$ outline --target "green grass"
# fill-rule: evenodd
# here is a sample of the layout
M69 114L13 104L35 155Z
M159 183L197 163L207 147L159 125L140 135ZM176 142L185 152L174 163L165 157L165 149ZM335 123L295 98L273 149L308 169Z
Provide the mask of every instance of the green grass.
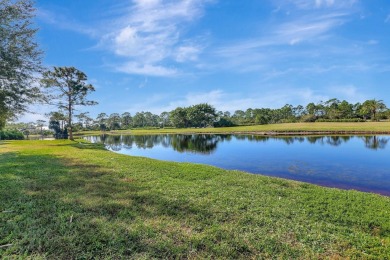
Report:
M390 133L390 122L369 122L347 123L315 122L317 123L297 123L275 124L247 126L216 128L192 128L176 129L172 128L162 129L137 129L129 130L109 131L105 133L114 134L156 134L179 133L258 133L262 134L267 133L281 133L292 134L302 132L306 134L308 132L322 132L349 133L357 132L374 133ZM90 134L100 134L103 132L97 131L88 131L84 132L77 133L83 135Z
M131 259L170 258L248 259L252 258L311 259L326 258L385 259L390 256L390 198L373 194L319 187L314 185L220 169L209 166L184 163L164 162L145 158L120 155L104 150L102 146L86 143L65 141L9 141L0 143L0 258L48 258L52 259L95 258Z

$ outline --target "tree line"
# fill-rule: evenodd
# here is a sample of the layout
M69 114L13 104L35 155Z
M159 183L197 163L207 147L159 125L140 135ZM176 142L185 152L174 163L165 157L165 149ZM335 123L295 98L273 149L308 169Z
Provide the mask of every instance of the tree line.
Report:
M100 131L140 128L163 128L172 127L176 128L201 127L224 127L244 125L252 125L282 123L305 122L356 122L385 120L390 118L390 111L382 100L367 100L362 103L351 103L333 98L328 101L295 106L288 104L280 108L275 109L267 108L249 108L245 110L237 110L233 113L226 111L217 111L212 105L205 103L195 105L187 107L178 107L171 111L163 112L159 114L154 114L150 112L136 112L133 116L130 112L108 114L104 113L98 114L96 118L92 118L86 113L77 114L74 126L75 130L102 130ZM53 112L48 115L51 128L61 135L61 131L66 131L66 116L60 112Z

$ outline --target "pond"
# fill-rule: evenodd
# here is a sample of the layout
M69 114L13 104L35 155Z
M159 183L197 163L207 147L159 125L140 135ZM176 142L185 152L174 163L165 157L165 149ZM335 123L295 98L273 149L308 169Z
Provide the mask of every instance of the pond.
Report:
M89 141L97 143L104 143L109 150L123 154L135 156L140 156L169 161L199 163L211 165L226 169L242 170L250 173L267 175L307 182L324 186L372 192L390 196L390 151L388 145L390 140L390 136L302 136L276 137L252 135L214 135L202 134L184 135L174 134L172 135L129 135L115 136L105 135L84 137Z

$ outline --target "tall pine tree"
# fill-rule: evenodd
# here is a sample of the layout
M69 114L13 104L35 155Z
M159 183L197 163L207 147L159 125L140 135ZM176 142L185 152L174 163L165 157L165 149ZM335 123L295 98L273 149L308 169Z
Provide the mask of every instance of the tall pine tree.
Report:
M34 39L37 29L32 27L32 21L34 17L34 11L33 2L29 0L21 0L17 1L7 0L0 0L0 130L6 120L27 110L27 105L37 100L40 96L40 92L37 86L35 76L39 74L42 70L41 61L42 53Z

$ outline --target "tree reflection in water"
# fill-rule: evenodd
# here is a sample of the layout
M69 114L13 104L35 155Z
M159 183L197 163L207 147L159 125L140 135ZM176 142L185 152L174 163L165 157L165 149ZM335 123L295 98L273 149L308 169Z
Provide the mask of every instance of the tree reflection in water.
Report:
M365 136L360 138L363 139L363 140L365 144L365 147L371 149L376 150L381 149L385 149L386 146L390 138L381 137L375 136Z
M204 134L182 135L124 135L120 136L112 135L105 135L88 137L87 139L93 142L104 143L109 150L118 151L123 148L130 149L134 146L143 149L150 149L157 145L160 145L164 147L172 147L176 151L181 152L190 152L206 154L212 153L217 147L217 143L224 140L231 141L231 135L212 135Z
M181 134L163 135L104 135L87 137L86 139L96 143L104 143L108 149L115 151L119 151L122 149L130 149L135 146L140 149L150 149L157 145L165 147L171 147L176 151L181 153L188 152L204 154L210 154L216 149L219 142L227 141L228 142L234 138L237 140L256 142L266 142L272 140L279 140L284 142L289 145L296 142L301 143L308 142L312 144L316 144L338 146L351 140L355 136L309 136L305 137L301 136L277 136L247 135L237 135L227 134L223 135L209 134L193 134L189 135ZM376 150L385 148L390 139L389 137L369 136L358 136L364 143L366 148Z

